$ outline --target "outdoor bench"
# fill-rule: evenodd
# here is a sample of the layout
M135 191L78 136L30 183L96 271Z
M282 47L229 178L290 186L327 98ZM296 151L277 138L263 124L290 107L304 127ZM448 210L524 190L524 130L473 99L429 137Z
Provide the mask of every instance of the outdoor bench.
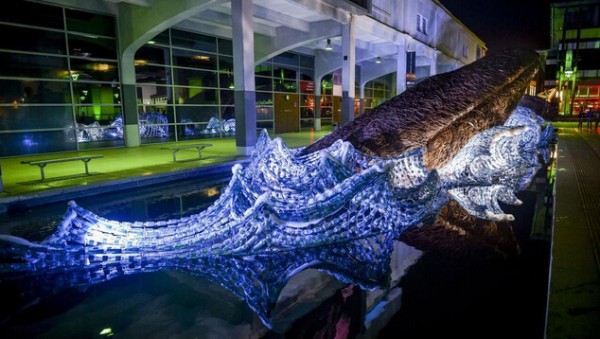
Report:
M32 166L37 165L40 169L41 176L41 180L45 180L45 176L44 169L46 165L53 163L57 163L73 161L81 160L84 164L85 168L85 173L89 175L88 164L92 159L101 158L104 156L102 155L89 155L87 156L80 156L63 158L59 158L39 160L25 161L21 161L21 164L27 164Z
M214 146L211 144L190 144L186 145L176 146L165 147L161 147L161 149L168 149L172 151L173 159L174 162L177 162L176 155L179 150L186 149L190 149L194 148L198 150L198 158L196 159L201 159L202 155L202 150L207 147Z

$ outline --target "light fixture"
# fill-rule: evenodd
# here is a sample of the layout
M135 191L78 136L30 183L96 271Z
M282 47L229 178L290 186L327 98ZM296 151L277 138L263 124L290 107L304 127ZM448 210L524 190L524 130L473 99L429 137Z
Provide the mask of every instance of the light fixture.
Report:
M376 64L381 64L382 62L380 58L381 57L377 57L375 61Z
M331 44L331 40L329 39L327 39L327 43L325 49L326 50L331 50L333 49Z

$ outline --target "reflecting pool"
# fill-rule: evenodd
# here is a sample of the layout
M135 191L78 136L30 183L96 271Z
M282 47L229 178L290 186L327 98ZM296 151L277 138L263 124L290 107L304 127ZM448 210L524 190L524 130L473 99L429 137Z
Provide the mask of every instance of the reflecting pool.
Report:
M49 226L41 241L13 227L0 240L2 291L7 325L18 333L45 331L45 318L39 316L44 304L60 295L59 305L45 306L55 312L68 304L65 290L73 296L116 284L113 294L132 286L118 287L119 281L145 285L144 276L178 282L168 288L177 294L164 297L182 302L153 305L164 298L150 296L142 318L161 325L147 335L174 333L185 336L190 333L237 337L258 337L276 333L303 333L302 336L351 337L376 333L410 304L411 285L403 284L415 269L421 277L449 267L419 265L438 252L445 259L458 255L461 260L451 263L449 269L483 279L469 290L475 294L496 291L498 280L514 284L512 260L519 259L528 238L519 238L516 216L527 214L517 208L529 197L524 192L549 160L552 125L541 127L544 122L530 110L519 107L503 126L496 126L477 135L441 168L428 170L423 164L423 149L412 149L395 158L381 158L359 152L348 143L339 141L327 149L304 156L262 133L249 166L234 165L232 177L224 187L199 188L204 205L189 208L196 213L186 214L180 191L177 212L166 212L167 199L160 198L155 208L141 203L130 204L133 218L119 217L71 201L59 222ZM89 325L99 335L126 334L130 331L148 331L152 326L144 322L143 329L135 329L137 319L128 318L139 305L127 295L110 304L107 314L114 317L114 306L129 321L106 320L116 325ZM66 311L70 316L55 323L58 316L52 313L48 332L72 323L69 319L97 313L97 308L75 311L89 300L85 297ZM180 316L181 303L189 299L177 293L185 290L190 299L198 293L216 297L203 308L203 300L189 303L190 315ZM35 325L18 323L35 311ZM451 309L463 315L460 305L465 300L457 300ZM538 194L533 194L528 208L535 210ZM479 328L485 319L479 319L465 328ZM428 312L441 306L420 303ZM225 315L219 306L235 304ZM125 205L112 196L110 206ZM433 293L437 287L417 281L417 285L427 286ZM417 308L404 317L420 314ZM504 271L510 278L493 274ZM462 271L460 265L469 265L469 269ZM236 304L229 299L245 301ZM429 318L426 313L417 320Z

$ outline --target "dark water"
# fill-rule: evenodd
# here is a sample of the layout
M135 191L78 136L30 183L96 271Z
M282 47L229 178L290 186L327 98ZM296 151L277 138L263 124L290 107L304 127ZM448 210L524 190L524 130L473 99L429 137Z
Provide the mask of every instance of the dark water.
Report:
M367 293L356 286L343 284L324 273L309 269L294 277L281 294L289 297L277 307L274 316L283 319L270 331L243 300L207 277L181 272L156 272L119 277L101 284L69 289L35 300L21 309L4 310L0 319L0 334L7 338L177 338L352 338L364 333L365 301ZM457 226L460 230L428 225L403 234L399 240L422 251L422 256L404 274L398 285L402 289L401 310L391 317L382 331L366 336L384 338L396 337L407 338L457 337L468 338L543 338L549 252L549 240L531 238L531 224L536 208L537 192L525 191L518 195L525 205L517 207L506 206L505 211L515 214L516 220L510 225L481 231L475 227ZM78 204L106 218L127 221L172 219L199 212L212 204L229 180L225 179L191 180L77 200ZM67 207L66 201L25 211L17 211L0 217L1 232L36 241L42 240L52 233Z
M203 210L209 206L219 197L221 189L229 182L229 177L211 177L178 181L162 184L80 198L74 200L77 204L105 218L124 221L166 220L190 215ZM67 210L67 201L63 201L28 209L20 209L16 207L9 207L8 213L0 215L0 233L13 235L25 238L31 241L41 241L54 231L57 224Z
M294 332L304 337L335 324L335 318L349 312L347 304L359 302L361 293L357 290L353 297L342 296L343 285L329 275L309 268L295 276L281 293L288 298L273 314L280 320L273 329L267 328L243 299L233 294L210 277L175 271L165 271L123 276L102 283L58 290L54 293L30 300L25 305L20 298L6 294L8 290L0 291L0 336L10 338L99 338L103 337L132 338L254 338L278 335L295 326ZM201 178L77 199L77 204L105 218L123 221L167 220L187 216L204 210L216 200L230 178ZM0 233L21 237L33 242L42 241L54 232L67 209L67 200L27 210L11 208L10 213L0 216ZM345 332L358 332L359 313L345 317L354 319ZM53 279L63 279L60 275L53 276L41 275L51 285ZM304 317L308 310L312 310L316 317ZM325 316L331 309L335 309L334 318ZM296 291L304 291L305 297L297 295ZM299 305L300 312L289 305Z
M424 251L418 262L410 267L400 283L403 294L401 309L380 334L380 338L389 338L399 334L403 338L515 338L542 339L544 336L550 253L550 240L531 236L531 222L533 218L535 199L535 192L521 192L518 196L525 203L517 208L505 206L505 211L515 213L516 219L505 231L500 227L497 233L480 234L467 232L467 236L456 236L452 231L429 226L425 226L417 231L403 233L401 240Z

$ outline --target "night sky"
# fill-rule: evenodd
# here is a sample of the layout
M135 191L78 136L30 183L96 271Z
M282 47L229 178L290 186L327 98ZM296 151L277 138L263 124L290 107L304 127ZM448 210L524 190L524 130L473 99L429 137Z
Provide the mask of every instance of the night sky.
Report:
M506 48L525 48L538 50L550 48L550 6L551 0L439 0L446 8L485 43L490 53Z

